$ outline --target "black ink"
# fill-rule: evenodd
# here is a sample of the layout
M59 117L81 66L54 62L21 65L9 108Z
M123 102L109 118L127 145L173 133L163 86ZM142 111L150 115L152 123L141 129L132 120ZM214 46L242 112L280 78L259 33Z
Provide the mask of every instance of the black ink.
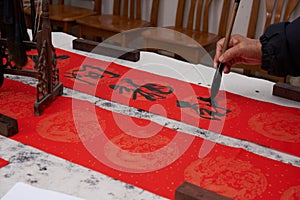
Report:
M134 187L134 186L127 184L126 183L125 188L130 190L135 188Z
M190 103L185 101L181 101L177 100L177 106L181 108L190 108L197 112L198 114L198 104L190 104Z
M27 182L31 184L37 183L39 181L35 180L28 179Z
M106 102L101 104L105 107L112 107L113 106L111 102Z
M32 60L34 64L34 68L37 69L38 67L39 60L39 56L38 55L34 55L32 54L28 56ZM68 55L58 55L60 56L54 55L54 58L62 60L70 58L70 56Z
M221 117L223 117L227 114L231 112L231 110L219 107L215 101L211 101L211 99L209 98L198 97L199 102L194 104L190 104L190 103L185 101L181 101L177 100L177 106L181 108L189 108L193 110L198 114L199 114L201 118L207 119L210 120L221 120Z
M124 86L116 85L109 85L110 88L114 90L119 90L119 93L122 94L123 94L124 89L126 92L130 92L131 90L131 89Z
M81 180L81 182L84 182L90 185L90 186L94 186L98 184L99 182L99 181L95 176L91 175L90 177L84 180Z
M118 85L112 85L108 86L112 89L117 90L119 90L120 95L121 93L122 95L124 91L127 92L131 92L134 94L133 95L132 99L136 100L138 95L138 94L142 96L146 99L150 101L155 101L159 99L165 99L167 95L173 93L173 88L168 86L163 86L156 84L150 83L140 86L136 84L130 79L123 79L124 82L130 86Z
M93 83L95 82L99 79L101 79L105 77L112 78L116 78L120 76L120 75L103 69L99 67L95 66L87 65L83 65L80 69L76 70L72 70L72 72L65 72L65 77L69 78L73 78L77 80L81 81L87 84L94 86L97 84ZM87 79L92 79L93 81L94 82L90 81Z
M199 100L210 104L210 106L215 107L217 107L217 102L213 99L209 98L211 97L207 98L201 97L197 97L198 100L199 98Z
M55 55L55 58L58 59L65 60L63 59L68 59L71 57L68 55L58 55L60 56Z

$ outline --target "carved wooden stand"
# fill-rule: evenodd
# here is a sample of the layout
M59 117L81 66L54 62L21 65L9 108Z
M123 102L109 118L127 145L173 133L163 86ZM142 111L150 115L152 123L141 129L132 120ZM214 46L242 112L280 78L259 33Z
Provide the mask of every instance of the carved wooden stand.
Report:
M1 44L0 52L1 56L0 65L0 87L3 82L3 74L11 74L32 77L38 79L38 83L36 87L36 93L37 99L34 105L34 114L37 116L41 115L46 107L53 101L54 101L57 96L62 95L63 91L63 84L59 82L59 76L58 69L56 66L56 58L55 49L52 44L51 33L51 29L49 17L49 5L48 0L43 0L42 5L42 16L41 14L42 25L41 30L37 32L37 42L23 41L23 43L27 49L38 49L38 70L26 70L18 69L9 58L6 41L5 39L0 39L0 46Z

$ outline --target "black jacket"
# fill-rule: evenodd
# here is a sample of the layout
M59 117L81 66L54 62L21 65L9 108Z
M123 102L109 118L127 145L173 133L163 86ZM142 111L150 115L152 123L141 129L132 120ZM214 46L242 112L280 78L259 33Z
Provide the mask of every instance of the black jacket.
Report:
M264 34L260 37L260 41L262 45L262 68L266 70L271 74L279 76L284 76L289 75L296 76L300 76L300 17L292 22L283 22L269 26Z
M25 65L27 61L26 49L23 43L24 40L29 41L29 35L28 35L25 21L25 17L23 7L23 0L0 0L0 27L1 37L6 39L7 43L7 47L12 60L17 64L17 67L21 67Z

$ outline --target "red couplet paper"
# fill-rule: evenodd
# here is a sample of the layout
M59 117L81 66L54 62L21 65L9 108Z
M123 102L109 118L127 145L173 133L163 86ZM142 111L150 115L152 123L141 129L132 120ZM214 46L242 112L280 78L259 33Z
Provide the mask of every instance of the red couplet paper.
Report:
M144 119L136 118L102 109L89 102L65 97L58 97L45 111L42 116L34 116L32 104L35 100L35 88L18 82L5 79L4 84L0 90L0 105L2 113L17 118L19 125L19 133L11 138L86 167L100 172L117 179L144 189L173 200L176 188L185 181L189 182L231 198L247 200L254 199L299 199L300 191L300 168L269 159L237 148L216 144L210 153L203 158L199 158L199 151L204 139L173 130Z
M221 91L213 105L204 98L209 97L209 89L201 86L135 69L130 68L111 62L107 62L85 57L80 55L57 49L57 56L65 59L58 59L58 66L60 70L60 78L64 86L105 99L155 113L173 119L180 121L208 130L228 136L249 141L281 151L298 156L300 156L299 148L300 144L300 109L281 106L244 97L227 92Z
M0 168L6 166L8 163L9 165L9 162L1 158L0 159Z

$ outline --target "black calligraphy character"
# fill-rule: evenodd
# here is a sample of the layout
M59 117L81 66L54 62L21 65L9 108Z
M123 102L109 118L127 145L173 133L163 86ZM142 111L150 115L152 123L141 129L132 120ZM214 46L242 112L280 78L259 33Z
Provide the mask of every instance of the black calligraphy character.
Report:
M127 92L133 92L133 97L131 98L135 100L137 99L137 95L139 94L148 100L153 101L157 100L158 99L165 99L166 97L166 95L170 94L173 92L173 88L168 86L163 86L156 84L152 83L148 83L144 85L140 86L136 84L130 79L124 79L121 81L125 81L128 85L129 83L129 87L125 86L115 85L110 85L110 89L111 88L115 90L119 89L119 93L122 94L124 90Z
M65 72L65 74L70 74L65 76L65 77L72 78L76 79L85 83L93 86L96 85L94 82L99 81L97 80L105 77L112 78L116 78L120 76L120 75L103 69L99 67L95 66L87 65L83 65L80 69L76 70L72 70L72 72ZM91 79L90 81L87 79Z
M33 62L34 64L34 68L37 69L38 69L39 60L39 56L37 55L32 55L34 54L30 55L29 56ZM54 58L56 59L60 59L62 60L70 58L70 56L66 55L61 55L57 56L55 53Z
M217 102L210 102L212 101L208 98L205 98L199 97L197 98L201 101L199 103L191 104L189 102L183 101L177 101L177 106L181 108L189 108L193 109L196 113L200 115L201 118L212 120L219 120L227 114L231 112L232 111L218 106L216 103Z

